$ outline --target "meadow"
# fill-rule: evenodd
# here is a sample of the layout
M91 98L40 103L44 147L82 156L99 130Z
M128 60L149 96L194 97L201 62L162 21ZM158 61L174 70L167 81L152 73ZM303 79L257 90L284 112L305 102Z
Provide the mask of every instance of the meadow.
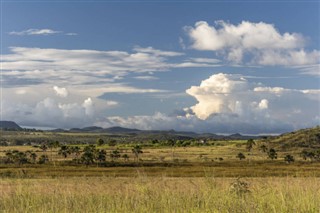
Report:
M126 177L122 178L108 177L68 177L37 179L2 179L0 186L1 195L0 206L1 212L135 212L139 213L160 212L232 212L314 212L319 212L320 206L320 179L313 177L304 178L282 177L254 178L236 179L230 178L200 177L196 178L186 177L150 177L141 173L136 177Z
M104 157L103 162L97 160L84 164L80 160L89 145L72 143L68 145L52 146L42 150L40 145L0 146L0 191L1 195L0 204L0 212L177 212L320 212L320 164L315 155L311 157L301 156L306 147L293 146L283 146L278 142L256 141L252 147L248 150L248 141L244 140L234 141L221 141L213 140L205 144L193 142L185 146L146 142L140 144L141 153L134 152L136 143L96 144L94 148L96 154L103 150ZM268 144L268 149L273 148L277 150L276 158L271 159L267 151L261 149L264 144ZM82 150L78 156L71 152L64 155L64 151L76 145ZM80 133L79 138L83 137L91 140L95 143L96 138L102 136L97 134L87 135ZM51 137L48 133L36 133L36 138ZM47 155L47 160L42 163L38 161L41 155ZM37 156L34 160L27 158L32 152ZM294 161L285 160L287 155L294 156ZM239 159L239 153L243 153L244 158ZM76 134L71 134L71 138L76 138ZM13 157L20 156L20 160ZM15 136L9 133L10 138ZM12 160L8 161L10 156Z

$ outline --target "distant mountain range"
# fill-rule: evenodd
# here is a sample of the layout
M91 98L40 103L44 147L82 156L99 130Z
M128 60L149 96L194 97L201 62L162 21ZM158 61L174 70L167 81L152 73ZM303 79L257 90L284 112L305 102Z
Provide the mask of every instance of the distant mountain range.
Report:
M125 128L117 126L108 128L103 128L95 126L89 126L91 127L79 128L73 128L69 130L65 130L57 129L51 131L58 132L72 132L76 133L79 132L98 133L102 133L116 135L130 135L134 137L144 138L148 137L149 138L151 137L155 139L165 139L169 138L182 139L203 138L218 139L239 140L239 139L243 140L260 138L260 136L252 136L242 135L238 133L230 135L219 135L210 133L206 133L198 134L200 133L182 131L168 130L144 130Z
M203 133L201 134L193 132L178 131L172 130L144 130L125 128L117 126L108 128L104 128L96 126L88 126L90 127L78 128L72 128L68 130L59 128L52 130L46 130L52 132L60 132L83 133L97 133L113 135L125 135L133 137L137 139L150 138L161 140L162 139L170 139L168 138L177 139L183 139L204 138L208 139L231 140L246 140L251 138L253 139L260 138L260 136L252 136L242 135L238 133L230 135L220 135L209 133ZM6 130L24 130L19 125L12 121L0 121L0 128Z

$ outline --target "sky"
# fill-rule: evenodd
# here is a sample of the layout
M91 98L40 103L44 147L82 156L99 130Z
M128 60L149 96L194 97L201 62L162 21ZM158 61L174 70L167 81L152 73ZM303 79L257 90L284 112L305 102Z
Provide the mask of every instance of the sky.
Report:
M105 127L120 126L129 128L205 132L215 133L276 134L319 125L320 121L320 22L320 1L131 1L57 1L1 0L1 120L12 120L22 126L48 128L67 128L97 126Z

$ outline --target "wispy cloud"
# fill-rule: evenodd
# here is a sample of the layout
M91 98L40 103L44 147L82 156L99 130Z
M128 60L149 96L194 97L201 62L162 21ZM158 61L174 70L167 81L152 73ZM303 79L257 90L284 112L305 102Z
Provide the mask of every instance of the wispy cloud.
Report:
M150 73L167 71L175 68L184 67L212 67L217 66L217 60L213 59L180 59L180 62L171 63L170 58L179 57L184 53L177 52L158 50L150 47L146 48L134 48L132 52L118 51L76 50L16 47L10 47L11 54L2 55L1 65L2 65L4 79L11 80L13 76L17 79L25 79L24 83L35 81L45 83L50 83L54 84L58 80L63 83L76 85L89 84L102 84L114 81L116 79L120 79L130 73L140 74L145 73ZM145 81L148 78L143 77ZM8 86L10 82L5 83ZM152 78L148 77L149 81Z
M143 80L156 80L159 78L152 76L137 76L133 78L136 78L134 79Z
M46 35L62 34L70 36L74 36L78 34L76 33L65 33L62 31L58 31L50 29L26 29L28 30L18 31L13 31L8 33L9 35L24 36L41 35L48 36Z

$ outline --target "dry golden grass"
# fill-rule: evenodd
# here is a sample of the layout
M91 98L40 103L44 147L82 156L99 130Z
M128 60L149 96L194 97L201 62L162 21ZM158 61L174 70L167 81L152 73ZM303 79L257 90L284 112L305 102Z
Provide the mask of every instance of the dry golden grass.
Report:
M319 212L320 206L320 179L316 178L251 178L243 180L249 184L250 192L236 193L230 190L230 185L236 179L207 177L203 178L188 178L150 177L140 173L137 177L127 178L102 177L41 179L2 179L0 183L0 190L1 194L0 207L0 212L140 212L238 212Z

